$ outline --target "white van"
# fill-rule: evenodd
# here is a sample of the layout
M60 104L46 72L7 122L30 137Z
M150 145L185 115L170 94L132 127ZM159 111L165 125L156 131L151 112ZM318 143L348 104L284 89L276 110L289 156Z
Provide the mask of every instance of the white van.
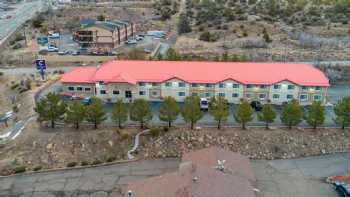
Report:
M206 112L209 108L209 102L207 98L200 98L200 109L202 110L206 110Z

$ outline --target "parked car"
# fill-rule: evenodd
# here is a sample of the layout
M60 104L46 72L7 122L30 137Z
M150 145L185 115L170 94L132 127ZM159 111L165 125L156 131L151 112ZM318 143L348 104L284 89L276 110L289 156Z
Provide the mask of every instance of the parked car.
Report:
M336 182L332 185L334 185L336 191L343 197L350 197L350 186L347 185L340 182Z
M207 111L209 108L209 102L207 98L201 98L200 101L200 109L203 110Z
M47 49L43 49L38 52L40 55L47 55L48 54L48 50Z
M80 55L80 52L78 51L72 51L71 55L72 54L74 56Z
M57 47L53 46L50 46L49 44L48 48L48 52L58 52L59 49Z
M137 44L137 41L133 39L129 40L128 40L124 43L127 44Z
M136 41L141 41L145 38L138 35L136 37Z
M80 102L84 105L90 105L91 103L92 102L90 97L87 97L85 98Z
M261 111L262 109L262 104L258 101L252 101L251 103L251 107L256 111Z
M152 52L152 50L148 49L145 48L144 51L145 53L149 53L148 54Z
M65 51L60 51L59 50L58 55L65 55L69 54L69 52L64 50Z
M48 34L48 38L55 39L59 39L60 38L60 34L58 33L51 32Z

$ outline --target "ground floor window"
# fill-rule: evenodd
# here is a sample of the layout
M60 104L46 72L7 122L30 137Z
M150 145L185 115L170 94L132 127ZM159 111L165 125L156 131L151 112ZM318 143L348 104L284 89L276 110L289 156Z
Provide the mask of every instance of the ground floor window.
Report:
M120 91L119 93L119 90L113 90L113 94L115 95L119 95Z
M259 97L261 99L263 99L267 96L264 94L260 94Z
M128 98L132 98L132 94L131 91L125 91L125 97Z
M225 93L219 93L218 96L221 97L225 97Z
M238 93L234 93L233 92L232 97L236 98L240 95Z
M293 99L294 98L293 95L287 95L286 99L287 98L289 100Z
M307 95L303 94L301 95L300 96L300 100L303 101L307 100Z
M192 93L192 96L198 96L198 93Z
M77 87L77 91L82 91L84 89L81 87Z
M91 88L85 88L85 91L91 91Z
M106 90L100 90L100 94L106 94Z
M143 96L144 94L145 96L145 91L139 91L139 95Z
M73 87L68 87L69 92L70 91L74 91L76 89Z
M273 99L279 99L280 97L280 95L278 94L273 94Z
M314 99L315 101L319 101L321 98L321 96L319 95L314 95Z
M211 93L207 92L206 94L205 92L205 97L211 97Z

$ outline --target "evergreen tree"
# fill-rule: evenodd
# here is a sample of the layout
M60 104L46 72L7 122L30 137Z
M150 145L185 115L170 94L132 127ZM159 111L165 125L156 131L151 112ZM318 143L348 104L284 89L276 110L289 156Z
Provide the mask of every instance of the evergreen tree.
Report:
M86 107L78 101L74 101L71 105L68 106L66 113L65 121L69 123L73 123L74 124L76 129L79 129L80 123L83 122L86 117Z
M191 129L193 129L196 122L202 118L203 114L201 110L200 109L200 98L196 96L185 97L184 105L182 109L181 113L185 121L186 122L191 124Z
M321 103L322 102L316 101L314 101L311 106L310 109L307 114L305 118L306 122L314 128L312 129L316 129L317 127L318 126L323 124L325 119L325 115L324 108Z
M242 124L242 129L246 130L246 123L252 120L253 118L253 110L248 101L244 100L242 100L238 107L238 108L235 114L234 113L234 117L237 122Z
M272 105L269 103L268 103L263 106L262 111L259 115L258 113L258 118L260 121L264 121L265 123L265 128L268 129L269 129L269 124L273 122L274 122L275 118L276 118L276 114L274 110L273 109Z
M188 15L182 14L181 14L179 18L178 29L178 33L180 34L187 33L191 32L191 28L188 17L186 16Z
M97 129L99 124L100 124L107 119L106 114L103 108L103 104L101 100L100 99L96 97L92 97L91 99L91 103L88 107L87 105L86 119L87 121L92 123L94 124L94 128Z
M180 110L177 104L175 99L172 97L166 97L161 105L159 109L159 119L168 123L168 126L170 129L172 122L176 120L180 112Z
M229 115L229 105L228 100L222 97L218 97L216 98L214 97L211 99L209 111L210 115L214 117L218 124L216 128L221 129L221 123L227 121L227 119Z
M303 112L297 100L292 100L284 106L280 119L281 119L281 122L288 126L289 129L291 129L293 125L294 126L298 125L302 120L303 116Z
M121 99L118 99L116 103L114 104L112 114L112 119L117 123L119 128L122 128L122 123L126 122L128 117L128 111L126 106L122 101Z
M144 128L144 124L148 122L148 121L152 119L152 113L150 109L148 101L144 99L135 99L130 109L130 116L131 120L140 122L140 128L142 129Z
M35 108L34 109L39 115L39 120L42 121L50 121L51 123L51 128L55 128L55 121L62 118L66 110L66 106L58 94L50 92L46 97L42 99L37 103Z
M341 125L341 126L344 131L345 127L350 127L350 97L345 97L338 101L338 102L334 107L334 112L336 116L333 121L337 124Z
M272 42L272 41L265 27L263 30L263 39L268 43Z
M181 59L180 55L174 50L176 49L171 48L170 47L166 53L167 60L174 61L176 61Z

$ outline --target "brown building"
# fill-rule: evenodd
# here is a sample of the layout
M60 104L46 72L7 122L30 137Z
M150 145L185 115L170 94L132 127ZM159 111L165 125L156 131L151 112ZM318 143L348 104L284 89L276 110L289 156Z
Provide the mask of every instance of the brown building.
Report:
M74 32L73 39L83 48L106 49L114 48L123 42L134 36L136 31L135 23L129 22L116 20L110 21L97 21L88 19L81 22L81 27L78 31Z
M163 175L129 183L123 190L123 195L127 197L256 197L254 187L256 180L248 159L238 154L213 147L190 153L184 155L178 171L173 173L168 173Z

